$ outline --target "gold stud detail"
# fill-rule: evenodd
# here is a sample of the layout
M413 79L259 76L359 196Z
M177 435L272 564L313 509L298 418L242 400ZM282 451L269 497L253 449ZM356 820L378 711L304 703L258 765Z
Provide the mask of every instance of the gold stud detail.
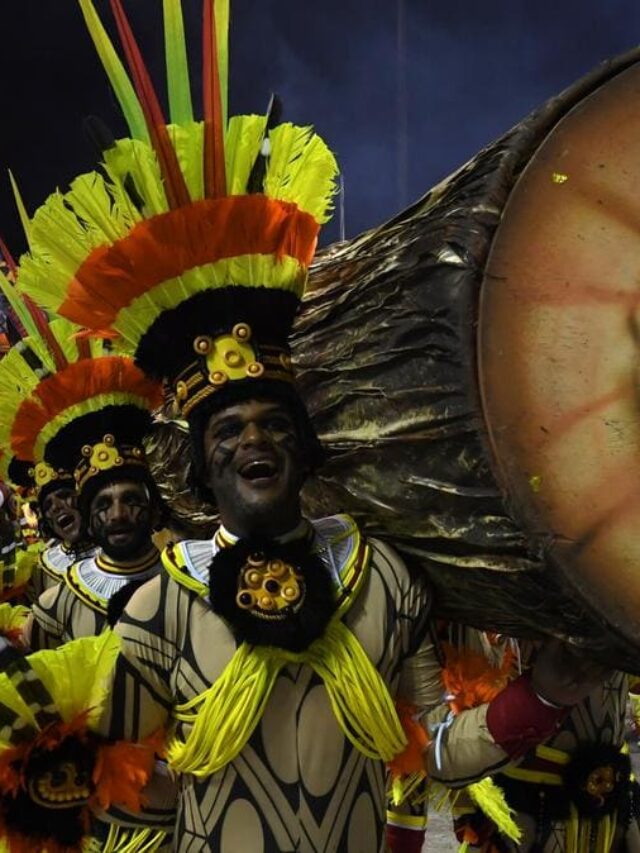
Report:
M283 561L276 559L270 561L268 567L272 575L277 578L282 576L286 572L286 567Z
M248 585L253 588L257 588L261 585L262 579L262 575L259 571L255 570L249 570L245 576L245 580Z
M210 374L209 377L211 384L218 387L224 385L228 380L227 374L221 371L217 370Z
M280 353L279 358L280 362L283 368L287 372L291 372L292 368L292 361L291 356L287 353Z
M299 597L299 590L292 586L287 586L283 588L282 593L283 597L289 602L296 601Z
M193 347L196 353L200 355L207 355L211 351L212 345L212 339L207 336L199 336L195 338L193 343Z
M109 457L109 455L107 451L100 451L97 456L98 460L102 462L107 461Z
M92 450L91 446L89 445L84 445L81 452L84 457L88 457L91 456Z
M229 350L224 353L224 360L227 365L232 368L236 368L240 366L243 362L243 358L241 354L238 350Z
M254 567L263 567L265 564L265 560L264 555L260 553L256 553L249 556L247 560L247 565Z
M233 327L232 332L232 336L238 341L246 343L250 340L252 335L252 331L249 325L245 323L238 323Z
M265 370L264 365L258 362L252 362L247 366L246 371L248 375L252 378L259 378L264 374Z
M106 435L105 435L103 440L106 445L110 447L114 446L115 444L115 438L112 434L108 434Z

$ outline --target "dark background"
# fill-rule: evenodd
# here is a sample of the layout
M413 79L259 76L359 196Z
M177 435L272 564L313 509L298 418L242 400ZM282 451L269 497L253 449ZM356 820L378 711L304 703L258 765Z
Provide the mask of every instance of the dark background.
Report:
M313 122L338 155L346 177L346 236L378 224L413 200L540 104L604 59L628 49L640 39L640 3L636 0L321 0L232 0L230 112L262 112L272 88L285 98L285 117L299 123ZM17 253L24 248L6 179L6 168L13 168L31 212L53 189L94 164L95 154L81 129L83 116L99 115L119 132L123 131L108 85L95 56L75 0L2 0L0 71L0 229ZM161 0L124 0L139 39L156 73L162 70ZM183 0L190 30L197 34L201 0ZM337 222L327 228L325 242L339 237ZM107 0L98 0L97 5L111 23ZM199 41L195 39L195 67L199 66Z

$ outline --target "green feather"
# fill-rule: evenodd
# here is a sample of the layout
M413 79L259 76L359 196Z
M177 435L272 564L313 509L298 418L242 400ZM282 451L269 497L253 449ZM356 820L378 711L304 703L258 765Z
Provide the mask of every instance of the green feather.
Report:
M163 0L166 63L171 124L186 125L193 122L193 112L182 6L181 0Z
M31 226L29 217L21 194L13 173L9 169L9 177L20 220L22 225L25 236L29 245L31 245Z
M101 21L91 0L78 0L88 29L102 63L118 101L132 136L136 139L149 142L149 136L142 109L130 80Z
M228 67L229 61L228 40L229 34L230 0L215 0L214 9L216 28L217 56L219 72L221 104L222 108L223 128L227 128L228 114Z

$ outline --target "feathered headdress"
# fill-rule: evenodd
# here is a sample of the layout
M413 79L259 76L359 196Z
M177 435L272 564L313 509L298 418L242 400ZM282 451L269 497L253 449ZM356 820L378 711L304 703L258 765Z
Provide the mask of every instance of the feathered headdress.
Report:
M119 652L119 640L109 631L99 637L81 638L52 651L42 651L25 658L16 653L0 677L0 838L11 853L71 853L80 851L83 837L88 831L91 807L107 808L114 803L135 810L141 807L140 792L150 778L154 763L157 737L144 744L107 743L95 732L108 692L109 678Z
M18 295L9 280L0 274L0 286L19 324L12 347L0 363L0 446L6 450L0 461L10 478L22 485L32 476L41 500L50 489L66 485L83 487L87 481L116 466L143 463L142 438L150 423L149 410L158 405L161 398L159 386L145 377L130 357L112 354L104 341L82 337L80 327L62 318L49 322L43 312Z
M110 0L128 70L128 74L90 1L79 0L84 17L130 129L130 138L107 143L102 170L74 179L68 192L51 195L29 223L31 253L22 260L18 286L40 304L84 327L114 331L148 375L169 380L180 412L187 417L206 400L249 386L255 390L266 381L290 388L293 379L288 337L305 284L320 227L330 216L337 172L335 157L312 129L279 122L279 104L274 99L266 115L236 116L227 121L227 40L229 0L203 0L203 107L200 119L193 112L181 0L163 0L170 119L167 123L120 0Z

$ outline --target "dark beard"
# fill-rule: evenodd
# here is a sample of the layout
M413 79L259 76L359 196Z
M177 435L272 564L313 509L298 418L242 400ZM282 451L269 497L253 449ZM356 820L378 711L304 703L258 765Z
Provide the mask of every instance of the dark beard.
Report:
M128 544L122 545L115 545L109 542L107 536L100 531L95 532L95 540L106 556L115 562L124 562L131 561L143 556L152 549L151 530L147 528L137 529L136 534Z

